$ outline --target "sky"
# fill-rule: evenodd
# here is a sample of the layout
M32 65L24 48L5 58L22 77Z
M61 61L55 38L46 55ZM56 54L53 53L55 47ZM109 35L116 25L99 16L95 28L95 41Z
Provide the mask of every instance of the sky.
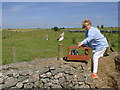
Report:
M72 28L81 28L82 21L86 18L90 19L95 27L103 25L106 27L117 27L118 25L118 2L2 2L2 28L52 28L55 26L59 27Z
M1 6L2 8L2 3L0 1L0 30L2 26L2 9Z
M0 0L3 2L119 2L119 0Z

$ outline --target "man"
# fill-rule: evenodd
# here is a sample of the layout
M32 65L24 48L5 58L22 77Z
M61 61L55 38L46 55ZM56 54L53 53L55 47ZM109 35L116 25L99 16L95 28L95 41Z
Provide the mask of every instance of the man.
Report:
M103 56L104 52L105 52L107 47L109 46L107 41L105 37L101 34L99 29L92 27L92 24L90 20L89 19L85 19L82 23L82 27L86 29L87 30L86 33L86 39L82 40L84 41L78 42L77 42L79 47L83 45L87 45L93 49L93 54L94 52L93 56L92 61L93 59L93 70L92 77L94 78L98 78L97 74L98 66L98 62L99 58Z

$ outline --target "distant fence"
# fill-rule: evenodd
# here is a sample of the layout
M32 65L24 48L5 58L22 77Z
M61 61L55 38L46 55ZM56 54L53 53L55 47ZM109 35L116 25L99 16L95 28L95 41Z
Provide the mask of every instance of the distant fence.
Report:
M118 33L120 31L116 30L111 30L113 31L107 30L100 30L100 32L105 33ZM73 33L80 32L87 32L84 30L71 30L67 31L72 33L73 31Z

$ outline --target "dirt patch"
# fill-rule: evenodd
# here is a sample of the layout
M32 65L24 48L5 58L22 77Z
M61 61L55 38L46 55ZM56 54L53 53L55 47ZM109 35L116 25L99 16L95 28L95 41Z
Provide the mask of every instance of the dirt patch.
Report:
M120 60L117 51L116 53L114 52L115 53L110 53L109 56L101 58L99 61L99 66L98 70L99 80L100 81L99 84L96 84L96 81L94 84L97 86L95 87L102 88L109 88L107 87L112 88L113 88L117 90L120 89L120 70L119 72L120 62L119 64Z

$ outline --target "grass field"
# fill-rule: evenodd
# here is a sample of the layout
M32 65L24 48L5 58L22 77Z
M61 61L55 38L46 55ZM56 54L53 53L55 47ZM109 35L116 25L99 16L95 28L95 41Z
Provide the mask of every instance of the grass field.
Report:
M2 64L9 64L13 62L13 47L17 48L16 49L15 55L16 59L16 62L18 62L34 60L42 58L46 58L57 57L58 51L58 44L63 44L64 46L64 56L68 55L67 54L67 47L70 46L77 46L77 43L73 43L73 38L77 39L76 40L76 41L80 41L84 39L85 38L84 34L86 33L71 33L67 31L70 30L81 30L79 29L62 29L59 31L55 31L51 29L15 29L13 30L3 30L2 33ZM104 36L111 40L111 43L113 47L117 52L118 48L118 34L104 33L102 34L106 35ZM63 31L65 34L65 39L63 41L59 42L56 40L58 37ZM115 30L118 28L103 28L106 30ZM45 35L48 34L49 40L45 40Z

